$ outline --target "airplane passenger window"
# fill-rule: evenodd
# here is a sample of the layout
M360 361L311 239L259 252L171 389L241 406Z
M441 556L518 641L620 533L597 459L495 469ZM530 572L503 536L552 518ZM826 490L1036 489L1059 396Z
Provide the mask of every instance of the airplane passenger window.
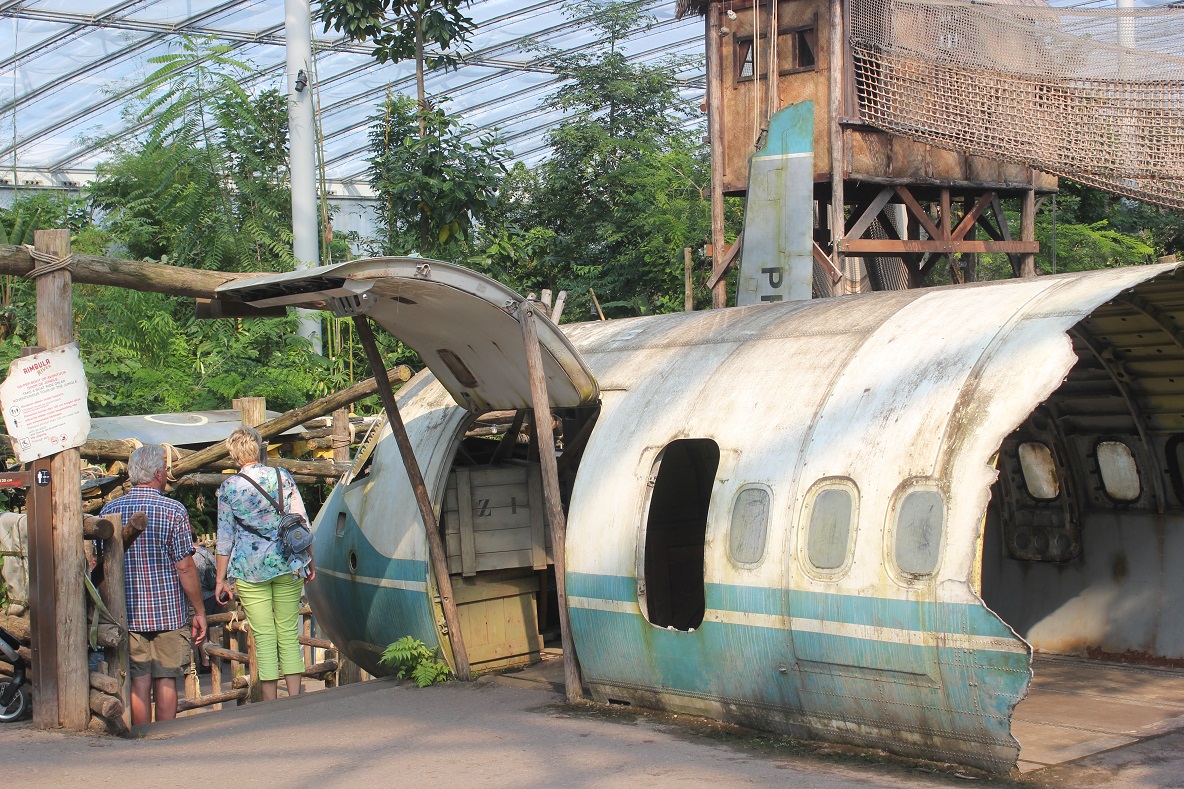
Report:
M745 488L737 495L733 508L729 531L729 553L734 562L741 564L754 564L761 561L765 552L770 505L770 495L768 489L753 486Z
M939 562L944 523L944 501L938 491L921 489L909 492L899 504L895 534L895 563L902 572L912 575L929 575L936 569Z
M645 530L643 573L638 585L639 599L649 621L656 626L681 630L696 628L702 623L705 611L704 555L709 506L720 456L718 445L710 439L683 439L672 442L663 449L655 465Z
M1022 474L1027 491L1035 500L1046 501L1056 499L1060 493L1060 486L1055 461L1048 446L1038 442L1026 442L1019 445L1018 453Z
M1118 441L1102 441L1097 444L1096 453L1099 473L1106 493L1111 499L1122 502L1136 501L1141 495L1141 485L1136 462L1130 447L1125 443Z
M812 503L807 541L807 556L811 565L818 569L827 570L837 569L845 563L849 548L852 520L853 502L851 492L844 487L832 487L819 492Z

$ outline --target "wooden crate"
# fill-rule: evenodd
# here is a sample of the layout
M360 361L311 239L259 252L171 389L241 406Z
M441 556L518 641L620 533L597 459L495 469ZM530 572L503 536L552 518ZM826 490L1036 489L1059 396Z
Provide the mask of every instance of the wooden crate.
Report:
M478 578L454 578L453 591L469 661L475 673L535 663L540 659L542 639L538 631L536 597L539 587L538 574L523 576L519 573L500 573L484 574Z
M479 572L517 568L545 569L551 561L550 544L543 498L541 474L539 464L508 465L455 468L449 474L442 516L445 532L445 544L450 573L459 573L466 577L473 577Z

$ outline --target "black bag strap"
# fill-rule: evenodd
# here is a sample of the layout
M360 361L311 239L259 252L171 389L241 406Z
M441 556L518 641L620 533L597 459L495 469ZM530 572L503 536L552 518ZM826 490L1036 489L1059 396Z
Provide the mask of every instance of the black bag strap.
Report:
M278 467L276 471L278 492L280 498L278 502L254 479L240 472L236 472L231 475L243 478L256 488L276 510L280 516L287 514L283 506L283 481ZM240 521L239 525L248 531L264 539L275 541L279 536L278 531L276 537L268 537L248 523Z

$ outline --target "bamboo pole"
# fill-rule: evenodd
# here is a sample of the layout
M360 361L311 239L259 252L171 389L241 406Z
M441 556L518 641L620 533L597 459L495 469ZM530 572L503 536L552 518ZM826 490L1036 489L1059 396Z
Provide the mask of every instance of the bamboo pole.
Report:
M574 701L583 697L579 665L571 632L565 585L565 547L566 525L559 486L554 438L551 428L552 419L545 375L534 315L535 305L523 301L518 310L525 350L536 425L547 426L535 435L541 465L544 495L551 535L564 660L565 687L568 701Z
M684 247L684 311L694 311L692 271L692 251L690 247Z
M392 390L386 380L380 378L378 389L415 496L427 534L430 557L455 661L454 672L458 679L466 681L472 677L452 588L445 551L436 515ZM366 316L355 316L353 320L371 369L377 371L383 369L383 362Z

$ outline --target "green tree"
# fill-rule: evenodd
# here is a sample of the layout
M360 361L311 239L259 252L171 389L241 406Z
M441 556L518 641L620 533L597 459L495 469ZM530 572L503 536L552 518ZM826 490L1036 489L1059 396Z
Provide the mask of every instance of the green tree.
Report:
M414 58L419 109L425 111L429 109L424 82L425 71L438 68L456 68L460 61L460 54L476 25L460 9L468 4L468 0L321 0L316 18L324 23L326 32L331 29L343 33L349 41L369 42L373 44L372 56L380 63L395 63ZM421 135L426 130L427 118L420 122Z
M577 54L546 50L547 60L566 81L552 103L565 117L546 137L553 154L529 176L519 172L500 217L502 230L521 228L516 237L528 251L520 260L506 259L504 249L514 247L500 238L491 257L529 289L564 288L571 292L572 315L586 314L591 287L614 314L634 314L683 308L683 247L699 248L709 233L709 204L702 194L709 181L707 152L699 140L703 130L698 111L681 96L676 61L644 65L630 62L622 47L626 38L654 21L632 3L579 2L564 6L568 16L589 19L600 35L600 46Z
M478 135L477 131L441 109L419 110L410 97L389 95L371 121L369 182L376 192L378 223L382 232L381 251L386 254L403 254L414 250L425 256L454 260L466 257L474 226L492 215L509 153L495 134Z
M167 259L172 263L220 270L261 271L290 270L294 264L291 249L290 189L288 185L286 100L276 89L249 96L239 85L252 67L225 55L229 48L185 37L178 52L150 59L160 67L147 79L136 118L151 124L145 138L113 147L88 192L95 205L105 213L107 226L134 258Z

